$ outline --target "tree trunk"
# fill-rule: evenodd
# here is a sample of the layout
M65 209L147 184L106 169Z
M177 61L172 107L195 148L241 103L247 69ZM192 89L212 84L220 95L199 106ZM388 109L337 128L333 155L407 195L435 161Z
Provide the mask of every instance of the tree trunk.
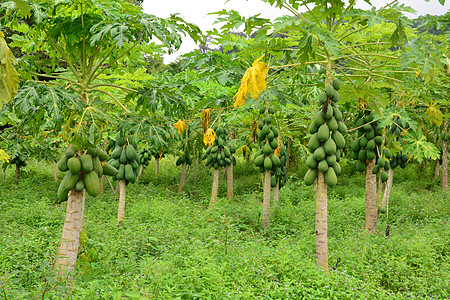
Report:
M277 208L278 207L279 195L279 181L278 181L274 189L274 208Z
M291 153L290 144L290 138L288 138L287 141L286 158L286 169L290 169L290 157Z
M370 161L366 169L365 195L365 229L370 233L375 233L377 225L378 220L377 197L376 174L372 174L372 170L375 164L375 159Z
M265 170L264 178L263 195L263 228L266 229L269 223L270 219L270 206L271 190L270 181L271 177L270 170Z
M389 201L393 183L393 177L394 171L393 169L389 169L388 171L388 175L389 177L385 187L384 194L382 202L382 206L386 207L386 211L388 209L388 205L387 207Z
M219 182L220 172L220 168L216 168L218 169L214 169L212 186L212 190L211 197L210 201L209 208L213 208L212 207L216 202L218 191Z
M126 192L126 179L123 179L118 182L119 184L119 196L118 215L118 226L123 226L123 221L125 217L125 212Z
M142 164L141 163L140 167L136 181L137 183L142 175L143 171L143 169L144 165Z
M438 180L440 176L440 164L439 160L436 160L435 165L434 176L434 180Z
M155 175L156 179L158 179L159 169L159 162L160 158L158 156L155 160Z
M233 197L233 188L234 190L233 183L233 163L231 163L227 168L227 197L228 199L232 199Z
M15 184L17 185L19 183L20 175L20 168L18 164L14 165L16 166L15 171Z
M58 182L57 171L57 162L55 161L53 161L53 173L54 181L57 182Z
M105 191L106 180L106 176L104 175L102 175L101 180L100 190L100 194L103 194Z
M181 175L180 182L178 189L178 193L182 193L185 185L186 176L187 166L187 162L185 161L182 165L182 171Z
M319 267L328 272L328 252L327 229L327 186L325 181L325 177L323 172L318 171L316 198L316 217L315 222L316 244L316 257Z
M85 191L77 192L74 188L69 194L67 202L66 216L63 228L60 246L57 259L56 257L55 269L62 275L74 271L76 264L78 254L79 242L79 235L83 228L85 197Z

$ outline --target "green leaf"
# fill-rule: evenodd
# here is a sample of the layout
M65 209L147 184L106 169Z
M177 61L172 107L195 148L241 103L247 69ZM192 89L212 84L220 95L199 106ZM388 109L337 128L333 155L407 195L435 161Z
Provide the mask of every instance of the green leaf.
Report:
M423 134L420 127L419 130L412 132L408 132L404 138L405 145L404 146L404 151L411 157L415 159L420 163L425 159L429 159L434 160L440 158L440 153L438 148L432 143L426 141L426 137Z

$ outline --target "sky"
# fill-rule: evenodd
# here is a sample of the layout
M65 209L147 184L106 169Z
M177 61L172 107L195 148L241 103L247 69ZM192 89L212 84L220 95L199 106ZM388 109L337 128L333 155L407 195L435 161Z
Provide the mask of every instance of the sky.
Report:
M242 15L246 17L260 13L260 17L274 19L285 14L292 15L286 10L281 10L259 0L156 0L144 0L143 5L144 12L160 17L164 18L174 13L178 13L188 22L196 24L204 32L214 27L219 28L220 24L213 25L216 15L208 15L208 13L224 10L236 10ZM445 6L441 5L438 0L430 0L427 2L424 0L398 0L416 10L416 15L407 15L408 17L413 18L426 14L437 15L445 14L450 8L450 0L446 0ZM191 51L197 49L197 45L189 38L184 38L181 48L177 52L170 55L165 55L164 58L165 63L169 63L173 61L180 55ZM381 7L392 1L382 0L371 0L370 2L376 7ZM371 7L365 1L361 0L357 4L357 8L368 9Z

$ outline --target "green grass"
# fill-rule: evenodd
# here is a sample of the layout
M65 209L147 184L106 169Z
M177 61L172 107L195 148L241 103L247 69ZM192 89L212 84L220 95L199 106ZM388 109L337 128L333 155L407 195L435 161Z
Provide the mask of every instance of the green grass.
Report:
M385 215L381 215L378 227L380 234L370 235L364 233L364 177L345 167L338 186L328 191L329 221L328 225L329 259L331 268L340 257L338 269L327 274L316 268L314 227L315 213L315 196L313 187L306 187L301 180L303 169L291 171L291 180L280 192L280 207L271 213L271 224L265 232L261 230L262 194L260 176L249 163L235 167L235 201L220 198L214 210L208 210L212 176L205 170L196 186L188 176L184 195L175 194L180 172L169 159L163 159L159 179L155 180L153 164L147 168L139 184L128 186L125 227L116 227L117 203L110 188L105 194L94 199L87 195L85 212L84 231L87 237L81 245L75 281L60 282L52 271L52 261L58 248L65 212L65 203L56 203L57 183L53 182L51 165L32 163L25 170L18 186L14 185L12 171L7 172L6 178L0 181L0 299L5 292L9 299L41 299L44 293L46 299L340 299L445 299L449 298L449 235L450 195L440 191L440 185L429 177L417 173L417 167L413 165L404 170L396 169L390 208L390 238L383 236L386 225ZM226 194L225 180L221 178L219 197Z

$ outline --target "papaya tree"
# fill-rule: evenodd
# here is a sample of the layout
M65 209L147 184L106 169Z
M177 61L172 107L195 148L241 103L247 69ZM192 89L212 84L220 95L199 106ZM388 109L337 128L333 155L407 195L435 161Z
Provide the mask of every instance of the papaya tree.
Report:
M78 149L75 155L83 154L87 148L94 148L101 139L100 128L112 120L106 112L116 110L118 105L123 111L130 111L120 100L124 93L131 92L129 88L109 80L101 74L113 73L116 68L123 66L134 67L136 63L128 59L138 46L149 42L154 38L158 39L170 50L180 47L181 39L179 32L188 32L195 38L200 33L196 26L186 23L176 15L163 19L142 13L139 7L122 0L104 1L71 1L57 2L44 0L40 1L24 1L20 3L28 8L34 19L34 25L28 26L26 35L11 37L15 41L20 40L20 48L28 55L23 58L23 69L31 80L40 77L56 79L48 86L44 86L39 82L28 81L21 86L14 102L15 109L21 113L36 117L36 126L38 126L39 116L52 114L55 121L55 130L59 130L63 126L63 138ZM56 260L57 269L63 273L74 270L79 242L79 233L82 229L85 193L74 189L69 192L66 217L60 249L70 249ZM12 1L1 4L1 9L10 20L6 25L13 26L20 13ZM110 90L120 91L119 96ZM35 55L39 52L47 55ZM70 237L65 235L70 232Z

